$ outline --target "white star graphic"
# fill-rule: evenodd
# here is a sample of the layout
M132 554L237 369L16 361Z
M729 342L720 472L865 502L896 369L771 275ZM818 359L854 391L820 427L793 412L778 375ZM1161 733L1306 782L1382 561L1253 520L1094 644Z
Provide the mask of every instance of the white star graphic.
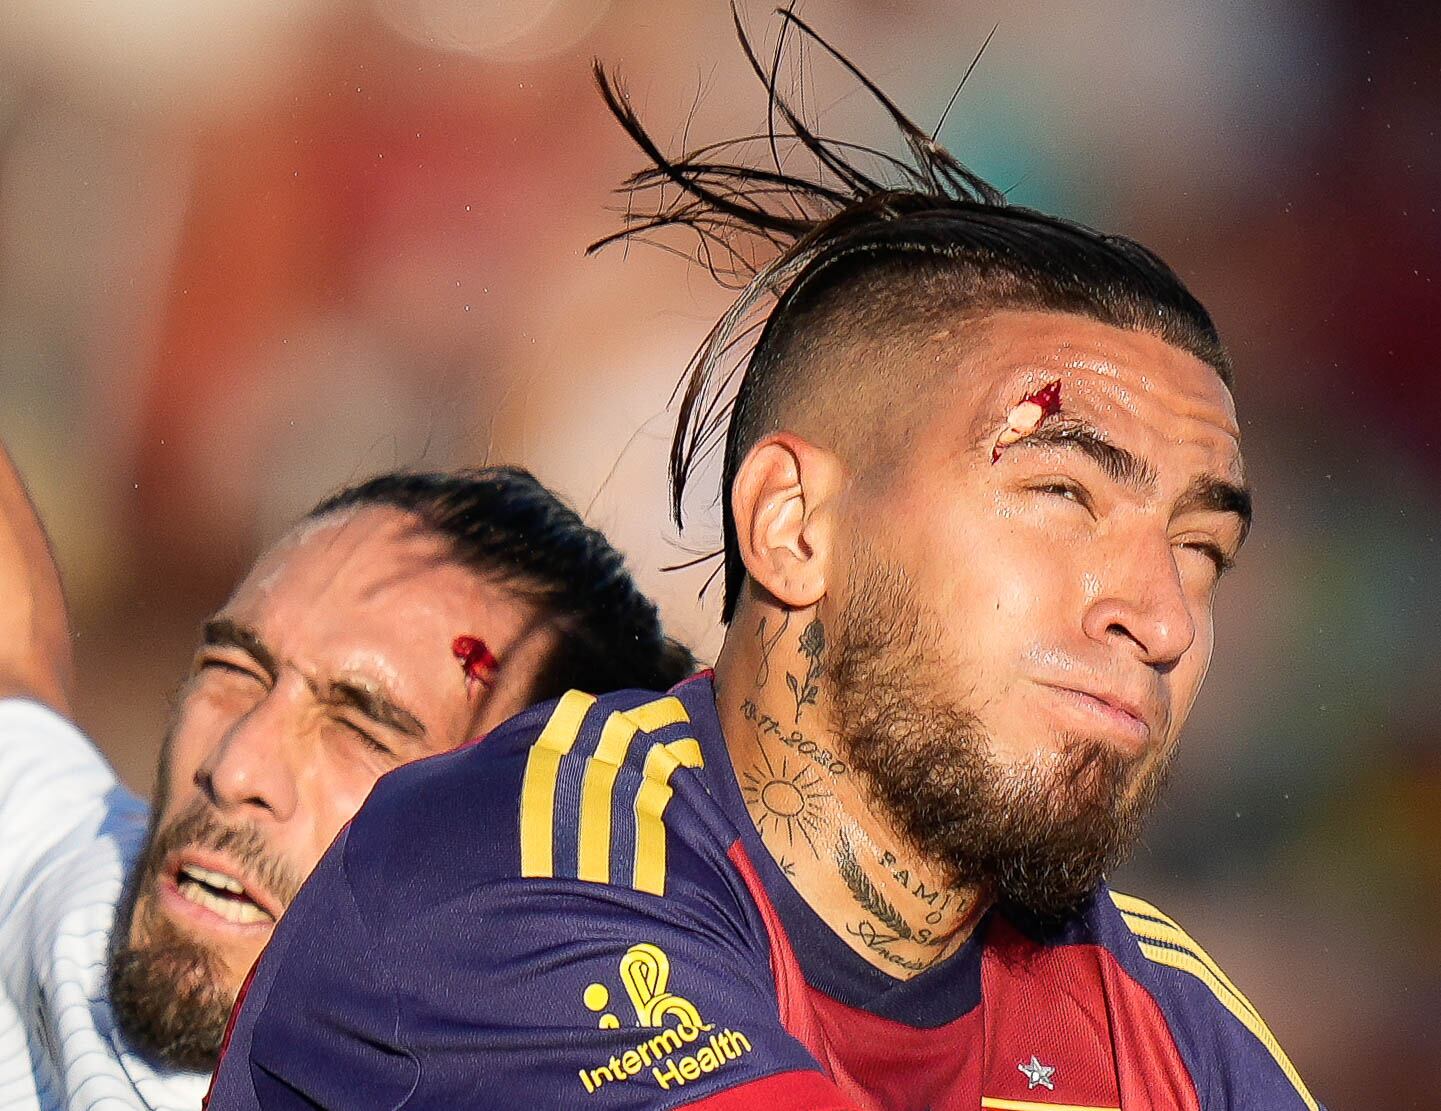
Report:
M1025 1075L1028 1082L1028 1090L1040 1086L1053 1091L1055 1087L1052 1077L1055 1071L1055 1067L1045 1065L1039 1062L1034 1053L1029 1062L1019 1064L1017 1069Z

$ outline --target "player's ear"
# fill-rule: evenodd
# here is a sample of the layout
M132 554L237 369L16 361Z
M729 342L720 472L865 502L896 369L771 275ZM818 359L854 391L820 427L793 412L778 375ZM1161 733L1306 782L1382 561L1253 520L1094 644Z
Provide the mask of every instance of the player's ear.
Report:
M781 603L794 609L814 605L826 593L832 550L835 499L844 486L845 469L837 456L790 432L776 432L758 441L748 452L737 471L731 490L731 505L740 555L751 578Z

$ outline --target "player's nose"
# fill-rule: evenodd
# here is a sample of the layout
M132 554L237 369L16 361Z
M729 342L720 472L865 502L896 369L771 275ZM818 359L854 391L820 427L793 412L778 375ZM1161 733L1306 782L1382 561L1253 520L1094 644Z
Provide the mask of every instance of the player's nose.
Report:
M297 798L296 782L286 752L286 737L294 731L293 716L280 687L275 687L228 726L197 769L195 783L215 807L224 812L260 809L277 820L286 820L294 814Z
M1088 604L1083 619L1083 630L1090 639L1130 652L1147 665L1164 670L1174 665L1195 643L1197 627L1168 538L1162 537L1131 538L1107 552L1105 572L1097 577L1100 587Z

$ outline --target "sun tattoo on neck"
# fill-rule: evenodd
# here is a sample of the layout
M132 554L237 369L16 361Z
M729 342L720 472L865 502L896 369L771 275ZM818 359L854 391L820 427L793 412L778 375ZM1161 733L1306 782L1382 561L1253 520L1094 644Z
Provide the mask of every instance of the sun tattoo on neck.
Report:
M758 832L765 836L768 830L785 835L787 848L794 848L798 834L817 860L820 854L814 839L822 827L821 801L831 797L831 793L820 788L821 776L810 764L801 763L792 771L786 758L782 757L778 771L764 748L759 752L765 768L749 768L742 773L741 790Z

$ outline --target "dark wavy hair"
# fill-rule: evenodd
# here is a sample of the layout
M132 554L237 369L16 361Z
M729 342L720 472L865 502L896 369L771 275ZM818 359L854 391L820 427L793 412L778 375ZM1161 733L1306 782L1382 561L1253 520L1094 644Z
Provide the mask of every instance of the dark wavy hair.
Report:
M494 466L446 473L389 472L348 487L318 503L307 520L354 508L385 507L410 513L422 528L443 540L455 562L510 587L539 607L558 627L561 642L530 695L538 702L573 688L597 693L624 688L667 689L693 672L696 663L688 649L664 635L656 606L637 587L618 552L601 532L584 524L579 515L523 468Z
M646 239L676 228L694 236L694 256L718 281L739 291L735 302L710 331L678 385L679 417L670 457L671 509L677 525L683 525L686 487L698 465L723 443L724 619L730 621L744 577L728 495L738 468L752 444L782 421L788 403L823 388L828 361L847 345L908 339L939 325L960 326L1001 309L1075 313L1121 328L1150 332L1207 363L1231 387L1232 366L1208 312L1160 257L1131 239L1007 202L1003 192L970 170L909 119L879 87L789 8L778 11L782 25L771 60L763 63L732 5L741 51L769 97L764 133L717 142L674 156L664 153L636 115L617 76L596 62L595 75L606 105L651 164L629 177L621 189L630 197L623 229L591 245L592 252L616 240ZM787 41L793 34L815 44L856 80L892 121L907 151L904 157L816 133L779 89ZM804 155L816 170L809 178L783 169L788 154ZM655 199L649 208L634 206L637 193ZM854 414L852 427L865 429L864 414ZM770 156L750 157L759 146Z

